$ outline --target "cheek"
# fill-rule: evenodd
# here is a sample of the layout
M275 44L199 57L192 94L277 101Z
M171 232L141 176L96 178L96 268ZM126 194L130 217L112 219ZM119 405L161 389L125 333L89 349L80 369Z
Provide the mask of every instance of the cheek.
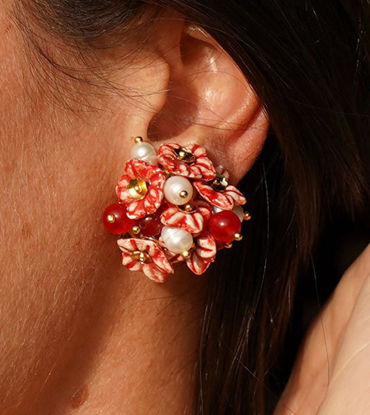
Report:
M128 153L119 142L112 142L107 134L112 119L106 121L97 114L89 115L89 119L72 114L43 100L39 94L32 94L28 98L24 86L28 81L19 74L20 60L13 53L11 61L0 66L0 76L4 92L0 104L0 232L1 236L0 257L1 274L0 287L0 396L6 396L10 406L30 396L34 397L51 373L56 373L66 362L77 332L94 304L96 294L107 279L121 267L113 239L106 234L100 222L101 212L106 205L115 201L114 186Z
M119 259L114 242L103 229L100 219L103 208L114 200L114 183L118 175L104 174L100 168L108 160L102 160L102 148L92 148L87 139L61 138L54 135L50 145L40 139L36 146L33 135L24 135L18 138L13 136L12 144L0 153L3 174L0 180L2 200L0 208L1 234L0 260L1 268L0 291L0 324L2 328L0 342L0 378L7 381L15 375L15 383L26 383L19 386L26 388L27 380L31 381L33 371L42 377L61 357L63 347L69 340L94 301L94 292L105 276L118 271ZM21 369L25 373L16 373Z

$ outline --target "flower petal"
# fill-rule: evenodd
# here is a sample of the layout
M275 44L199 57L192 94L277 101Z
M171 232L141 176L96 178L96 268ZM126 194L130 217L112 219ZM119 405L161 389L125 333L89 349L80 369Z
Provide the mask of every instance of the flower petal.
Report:
M116 187L116 193L118 198L124 203L130 200L131 200L131 196L130 196L127 188L129 184L131 178L127 175L123 175L119 180Z
M133 219L138 219L142 218L148 214L144 204L145 203L145 199L139 200L131 199L131 201L130 202L126 204L127 210L126 214L128 218Z
M199 256L198 256L195 251L186 261L186 263L190 270L197 275L200 275L204 273L208 268L212 262L212 261L204 259Z
M142 271L143 267L143 263L142 265L139 261L132 259L131 255L126 253L127 252L122 252L122 264L127 267L130 271Z
M169 274L161 270L160 268L153 264L145 264L143 268L143 271L146 276L152 280L159 283L163 283L168 278Z
M122 238L117 240L117 243L120 249L124 252L129 253L139 250L139 249L136 242L141 240L134 238Z
M224 210L230 210L234 208L234 206L242 205L246 203L246 200L242 193L235 187L231 185L227 186L224 191L218 192L209 185L203 183L199 181L192 183L197 190L203 198L214 206L218 207Z
M195 161L190 163L178 159L175 150L178 150L182 147L177 144L163 144L158 151L158 162L166 168L166 169L175 174L191 178L198 179L211 180L215 178L216 172L212 162L207 156L204 147L195 144L185 148L195 156Z
M139 219L152 214L159 208L163 199L163 189L165 181L165 176L161 169L142 160L129 160L126 164L125 170L127 174L122 176L116 187L116 192L119 198L127 207L127 216L131 219ZM135 178L145 180L148 186L147 191L143 199L134 199L130 194L128 187L130 180Z
M116 242L122 251L122 257L123 265L127 266L130 270L143 272L151 279L164 281L167 275L174 272L173 268L166 256L158 244L158 243L152 240L135 238L121 238ZM150 262L142 264L138 261L132 259L131 254L136 251L146 252L150 257Z
M154 263L158 268L164 272L171 274L174 273L173 267L172 266L168 260L166 256L162 250L158 245L153 242L155 245L155 253L154 251L152 255L151 253L151 257Z
M127 175L133 178L140 178L145 180L149 180L151 176L158 174L165 176L159 167L142 160L133 159L126 162L125 170Z
M212 235L208 232L204 232L197 238L195 240L196 247L192 252L190 256L186 261L187 265L191 271L198 275L203 274L214 260L217 250L216 242Z
M200 233L204 228L206 223L211 215L211 208L204 206L200 206L192 212L187 212L182 210L177 207L172 207L163 212L161 216L161 222L165 225L184 229L188 232L193 233Z
M214 258L216 254L217 250L216 242L212 235L208 232L205 232L199 236L195 241L196 242L196 246L195 250L198 256L202 258L207 259L209 260Z

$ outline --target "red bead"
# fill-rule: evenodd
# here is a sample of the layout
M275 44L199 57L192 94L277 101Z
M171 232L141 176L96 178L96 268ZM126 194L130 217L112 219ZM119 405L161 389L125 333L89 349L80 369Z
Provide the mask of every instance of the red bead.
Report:
M239 217L233 212L228 210L218 212L212 215L208 223L208 229L217 242L229 243L235 239L235 234L240 233L241 229L241 223Z
M163 226L161 223L160 218L157 216L149 216L147 217L142 219L139 223L140 229L141 227L141 232L144 236L148 236L148 237L157 235L160 233Z
M126 208L123 204L115 203L110 205L104 210L102 218L103 223L105 227L110 233L117 234L124 234L128 232L132 227L135 223L135 221L127 217L126 212Z

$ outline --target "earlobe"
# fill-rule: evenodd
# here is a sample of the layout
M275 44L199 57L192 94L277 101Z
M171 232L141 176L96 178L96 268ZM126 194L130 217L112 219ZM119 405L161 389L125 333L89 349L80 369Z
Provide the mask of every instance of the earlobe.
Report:
M147 133L148 138L159 145L168 142L176 142L182 145L197 143L205 146L211 157L230 172L231 180L237 183L251 167L262 148L268 131L268 119L256 94L235 62L206 31L193 25L183 25L179 23L180 37L172 27L177 44L168 40L168 47L161 41L162 54L161 58L166 60L169 70L168 88L163 106L151 119Z

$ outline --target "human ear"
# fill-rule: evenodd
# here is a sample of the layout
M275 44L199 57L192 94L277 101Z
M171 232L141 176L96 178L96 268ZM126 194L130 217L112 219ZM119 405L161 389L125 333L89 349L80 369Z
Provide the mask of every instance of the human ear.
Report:
M263 107L253 89L235 62L207 32L196 26L188 24L178 15L160 19L156 25L152 41L154 45L153 52L157 57L152 70L148 69L143 81L152 85L147 89L147 103L151 104L151 109L141 113L139 130L131 133L143 136L157 146L164 143L173 142L183 145L197 143L206 147L208 154L215 164L221 165L229 171L232 181L238 182L251 167L262 148L268 129L268 120Z

